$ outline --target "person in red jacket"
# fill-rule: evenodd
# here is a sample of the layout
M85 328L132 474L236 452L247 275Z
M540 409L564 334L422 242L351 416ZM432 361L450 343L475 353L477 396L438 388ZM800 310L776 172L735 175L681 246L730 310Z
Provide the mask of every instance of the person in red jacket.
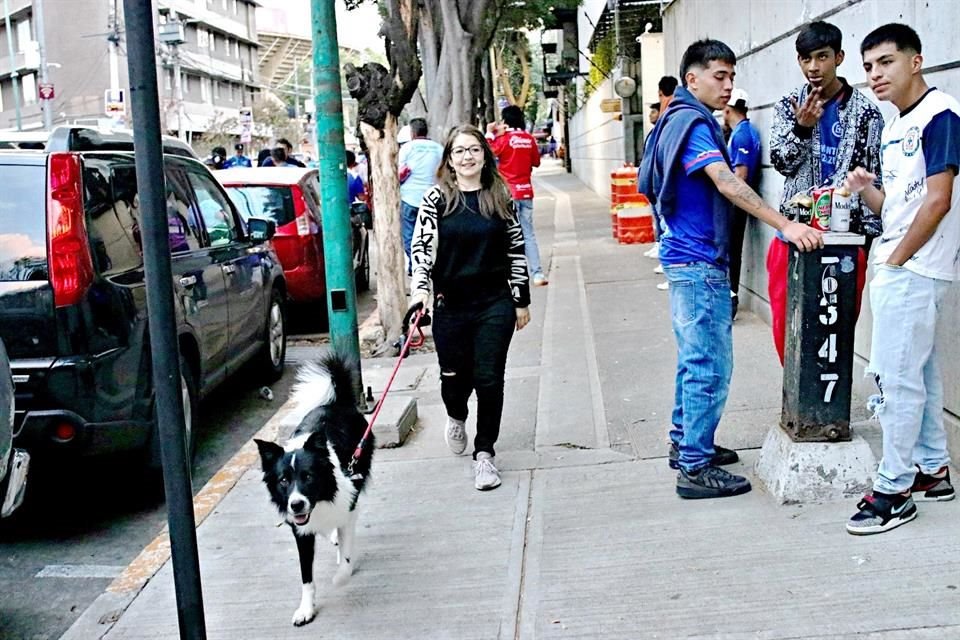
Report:
M525 121L523 111L517 106L511 105L504 108L501 113L503 123L489 123L486 136L498 161L499 172L508 184L521 225L524 238L526 258L533 285L543 286L549 283L542 269L533 218L533 199L534 195L531 176L533 168L540 166L540 155L538 145L534 137L525 130Z

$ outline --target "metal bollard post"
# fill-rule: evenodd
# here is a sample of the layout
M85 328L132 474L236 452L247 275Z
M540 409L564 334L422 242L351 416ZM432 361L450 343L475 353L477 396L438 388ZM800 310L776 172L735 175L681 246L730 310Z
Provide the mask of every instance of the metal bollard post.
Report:
M856 312L856 287L859 247L865 243L865 237L851 233L825 233L825 248L811 252L800 252L791 244L788 271L787 313L781 426L795 442L833 442L850 440L850 410Z

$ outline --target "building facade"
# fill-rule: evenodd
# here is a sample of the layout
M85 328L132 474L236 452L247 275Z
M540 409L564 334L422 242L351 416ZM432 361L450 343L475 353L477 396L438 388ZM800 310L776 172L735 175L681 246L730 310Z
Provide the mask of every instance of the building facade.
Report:
M54 97L47 102L51 123L128 124L129 100L119 100L129 92L121 0L6 0L9 9L10 35L4 20L0 20L0 129L17 128L14 78L19 92L21 129L39 129L45 125L39 95L45 66L47 83L53 85ZM256 3L252 0L153 0L158 28L176 20L182 24L183 42L172 46L158 42L157 72L161 113L167 131L189 139L208 130L215 121L236 120L241 106L252 104L258 85L257 58Z

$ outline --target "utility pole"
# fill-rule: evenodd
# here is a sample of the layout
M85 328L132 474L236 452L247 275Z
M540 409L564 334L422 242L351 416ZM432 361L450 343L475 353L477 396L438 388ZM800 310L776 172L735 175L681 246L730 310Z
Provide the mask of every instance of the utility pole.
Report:
M34 10L34 17L36 34L35 35L39 50L40 68L40 82L43 84L49 84L48 73L48 67L46 55L45 38L45 32L43 14L43 0L34 0L33 4ZM46 131L50 131L52 127L52 109L51 100L47 99L41 99L41 106L44 128Z
M11 67L10 74L13 91L15 110L16 127L18 131L22 131L22 122L20 100L20 91L13 40L13 31L11 25L8 0L4 0L4 9L6 32L6 37L8 48L8 53Z
M119 103L120 93L119 68L118 61L118 51L120 39L119 30L117 0L107 0L109 4L108 13L108 26L109 32L107 37L108 43L108 56L110 88L110 99Z
M183 23L178 18L175 13L171 13L173 19L159 26L158 32L160 41L169 47L172 64L174 98L177 117L177 135L181 140L185 140L185 134L183 130L183 94L179 45L184 43L185 39Z
M363 403L363 387L361 375L352 243L352 232L347 192L339 52L337 38L335 3L325 0L311 0L313 43L313 78L315 109L315 144L318 154L328 311L330 334L333 347L353 361L356 367L354 381L356 396Z
M206 636L191 482L191 471L185 443L183 404L180 389L180 358L177 339L165 200L163 160L153 25L153 3L141 0L123 0L127 29L128 69L132 107L136 173L141 212L141 226L153 379L173 571L177 613L181 640L205 640Z

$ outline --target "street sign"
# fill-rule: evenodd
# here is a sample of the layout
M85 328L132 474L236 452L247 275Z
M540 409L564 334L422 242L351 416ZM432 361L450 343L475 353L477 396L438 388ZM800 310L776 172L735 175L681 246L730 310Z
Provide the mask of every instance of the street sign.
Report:
M124 91L120 89L113 91L108 89L104 91L105 114L109 116L117 116L125 113Z
M239 120L241 132L240 135L240 143L249 144L252 140L253 116L252 108L248 107L241 107L239 110Z
M38 86L38 95L41 100L51 100L55 98L55 88L53 83L40 83Z
M601 111L605 113L613 113L620 112L622 108L621 98L612 98L610 99L605 99L601 100L600 107Z

